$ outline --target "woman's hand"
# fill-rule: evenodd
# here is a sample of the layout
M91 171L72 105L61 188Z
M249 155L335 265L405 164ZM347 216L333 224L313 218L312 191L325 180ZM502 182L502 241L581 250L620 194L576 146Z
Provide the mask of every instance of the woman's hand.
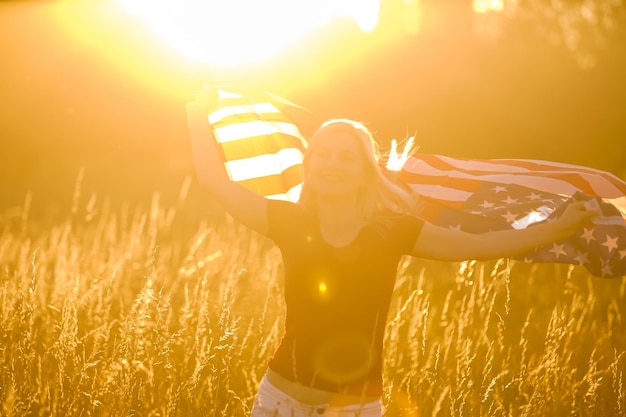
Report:
M583 226L587 224L595 217L601 214L600 208L595 200L590 200L588 201L576 201L569 204L567 206L562 214L554 220L550 222L554 229L555 240L565 239L571 236L576 230L580 230Z

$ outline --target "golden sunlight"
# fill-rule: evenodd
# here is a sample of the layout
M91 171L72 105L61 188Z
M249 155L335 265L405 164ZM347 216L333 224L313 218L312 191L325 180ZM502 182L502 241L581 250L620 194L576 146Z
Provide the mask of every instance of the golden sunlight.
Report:
M496 12L500 12L504 10L504 0L473 0L473 10L477 13L486 13L492 11Z
M188 0L118 0L131 12L146 22L157 34L191 60L213 64L234 65L261 61L275 55L286 47L295 43L306 33L329 24L334 18L341 17L354 20L363 31L370 31L377 25L379 10L379 0L233 0L226 1Z

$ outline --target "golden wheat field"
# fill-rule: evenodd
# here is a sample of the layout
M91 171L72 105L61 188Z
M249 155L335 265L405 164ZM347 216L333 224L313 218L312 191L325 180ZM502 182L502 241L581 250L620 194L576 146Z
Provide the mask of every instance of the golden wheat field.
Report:
M42 226L29 217L29 203L0 215L0 414L9 416L246 416L267 361L281 338L283 314L280 256L271 242L231 222L201 221L191 227L184 219L185 191L173 204L164 204L156 193L151 204L113 206L94 197L76 197L72 208L57 221ZM605 280L591 276L582 268L550 264L526 264L505 260L451 264L407 258L400 268L386 335L386 402L389 416L626 416L626 279Z

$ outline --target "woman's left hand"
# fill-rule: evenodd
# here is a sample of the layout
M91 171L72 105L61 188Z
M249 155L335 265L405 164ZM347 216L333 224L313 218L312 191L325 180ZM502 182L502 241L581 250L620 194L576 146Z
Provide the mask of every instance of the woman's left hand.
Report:
M584 225L589 223L594 218L601 214L599 206L595 204L595 200L591 200L587 201L576 201L569 204L561 215L552 222L556 229L558 236L557 240L569 237L577 230L581 229Z

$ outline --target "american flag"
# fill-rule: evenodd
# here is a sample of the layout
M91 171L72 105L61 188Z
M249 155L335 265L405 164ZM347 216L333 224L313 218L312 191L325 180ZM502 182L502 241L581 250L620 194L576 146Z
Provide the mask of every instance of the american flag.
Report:
M602 214L588 226L575 233L571 238L537 248L519 258L526 262L550 262L582 265L595 276L610 278L626 276L626 184L610 173L582 166L545 161L516 159L475 159L453 158L437 155L415 154L405 162L398 177L425 201L423 215L426 220L444 227L456 228L474 233L511 228L521 229L544 220L549 221L560 214L571 201L584 200L587 205L600 207Z
M286 117L284 108L299 109L296 105L269 94L244 93L216 88L216 105L209 111L208 120L222 155L227 173L232 180L239 182L249 189L269 198L297 201L301 190L303 153L306 147L307 142L300 129Z
M514 159L468 159L426 154L413 154L400 164L396 178L420 196L425 205L420 215L425 220L444 227L455 228L473 233L510 228L525 228L541 221L549 221L560 214L571 201L584 200L586 204L599 206L602 213L593 223L577 232L569 239L537 248L519 258L526 262L551 262L581 265L595 276L608 278L626 276L626 183L610 173L582 166L547 161ZM307 143L300 124L296 125L285 113L285 109L298 107L275 96L264 94L240 93L217 88L218 100L209 112L208 120L223 154L225 166L230 177L256 192L269 198L298 201L302 178L302 159Z

